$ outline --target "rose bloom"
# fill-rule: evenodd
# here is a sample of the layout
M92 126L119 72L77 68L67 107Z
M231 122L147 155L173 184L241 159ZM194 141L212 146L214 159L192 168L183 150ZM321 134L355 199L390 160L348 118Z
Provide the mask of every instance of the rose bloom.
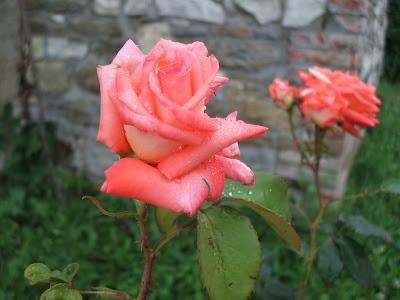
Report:
M136 154L117 160L105 173L105 181L101 188L102 192L135 199L177 212L195 213L204 200L218 198L223 190L225 177L250 185L254 183L254 176L251 170L238 159L240 154L237 142L244 139L260 136L267 131L266 127L252 125L236 120L237 113L233 112L225 118L211 118L205 112L205 107L218 87L225 83L229 79L216 75L220 65L214 56L208 56L208 50L202 42L183 44L161 39L147 55L143 54L130 39L118 53L110 65L98 66L97 71L100 84L101 104L99 129L97 139L115 153Z
M276 105L282 109L286 110L291 108L293 105L296 99L296 88L289 85L289 82L286 80L282 80L277 78L275 79L274 79L273 83L269 85L268 89L271 96Z
M366 128L375 126L378 122L376 115L379 111L378 106L380 102L375 93L375 87L369 84L364 83L357 77L345 72L339 71L333 71L327 68L315 67L311 67L308 73L302 72L299 73L300 77L304 82L306 87L302 89L299 93L301 99L300 106L302 112L306 118L313 121L322 128L326 128L334 124L339 124L344 130L360 138L360 133L356 127Z

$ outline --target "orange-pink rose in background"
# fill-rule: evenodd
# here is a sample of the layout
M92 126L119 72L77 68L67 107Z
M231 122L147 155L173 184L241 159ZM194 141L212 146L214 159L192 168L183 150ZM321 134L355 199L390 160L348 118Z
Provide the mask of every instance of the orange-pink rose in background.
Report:
M194 213L205 199L216 199L222 193L225 177L247 184L254 183L254 176L251 170L238 159L240 154L237 142L244 139L260 136L267 131L266 127L248 124L236 119L236 111L225 118L212 118L205 113L205 108L218 87L227 82L228 78L217 76L219 65L216 57L208 55L207 47L202 43L183 44L161 39L147 55L143 54L131 40L127 41L110 65L98 66L97 71L100 84L101 101L100 124L97 138L114 153L135 153L135 158L128 157L118 160L105 173L106 180L101 188L103 192L135 199L178 212Z
M309 69L309 72L299 72L300 77L305 84L305 87L301 89L299 93L301 110L306 118L315 122L322 128L328 127L334 124L339 124L344 130L360 138L360 133L357 129L358 126L363 128L375 126L378 122L376 115L379 111L380 100L376 96L374 86L364 83L357 77L348 73L340 71L333 71L326 68L314 67Z
M269 85L268 89L271 96L276 105L282 109L286 110L291 108L296 100L296 88L292 86L290 86L288 81L286 80L282 80L277 78L275 79L274 79L273 83Z

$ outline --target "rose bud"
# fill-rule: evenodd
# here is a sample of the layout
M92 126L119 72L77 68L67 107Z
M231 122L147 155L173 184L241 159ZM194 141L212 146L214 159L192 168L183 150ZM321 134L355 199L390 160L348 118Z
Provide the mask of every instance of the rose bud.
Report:
M268 89L271 96L273 100L277 106L284 110L286 110L290 109L293 105L296 99L296 88L289 85L288 81L286 80L282 80L278 78L274 79L273 83L269 85Z

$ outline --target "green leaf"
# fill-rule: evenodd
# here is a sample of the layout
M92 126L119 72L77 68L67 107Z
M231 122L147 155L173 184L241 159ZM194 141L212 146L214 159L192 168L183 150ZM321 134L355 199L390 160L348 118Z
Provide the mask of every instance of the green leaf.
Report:
M61 284L61 283L53 286L47 290L41 295L39 300L81 300L83 299L79 292L76 290L72 289L67 286L67 284Z
M41 263L33 263L26 268L24 272L24 277L28 280L31 285L33 285L37 283L48 283L50 280L50 274L51 272L49 268L45 264Z
M208 294L211 299L234 299L236 300L247 299L254 288L259 271L261 262L261 254L260 245L255 231L248 218L235 209L224 206L219 206L198 213L197 232L197 251L202 283Z
M398 178L393 178L386 181L382 184L381 189L385 192L397 194L400 194L400 179Z
M338 252L335 246L332 242L333 241L329 241L319 248L317 266L323 278L328 281L332 281L337 275L339 275L343 268L343 264L341 260Z
M366 287L370 287L374 285L375 281L374 271L371 264L368 259L363 246L359 245L355 240L345 237L341 237L334 242L338 247L341 259L343 262L346 268L355 280L362 285Z
M257 172L255 175L255 184L252 186L244 186L240 183L226 179L223 195L223 199L231 202L245 206L252 209L262 216L267 223L271 226L280 237L298 250L301 248L301 242L300 238L290 223L291 215L288 207L287 190L287 185L279 178L265 173Z
M372 223L363 217L359 215L351 215L341 214L339 217L339 221L345 224L345 226L357 234L368 237L376 237L381 238L388 242L392 241L390 234L382 227Z
M69 282L72 282L73 278L74 278L78 271L80 266L79 263L75 263L77 262L73 263L72 263L66 266L63 270L64 275L65 275Z
M53 270L50 275L51 279L59 282L64 282L68 283L70 282L67 276L62 271L58 270Z
M175 223L180 214L175 212L158 207L155 207L155 216L157 224L159 228L162 233L166 233L167 232L175 226Z

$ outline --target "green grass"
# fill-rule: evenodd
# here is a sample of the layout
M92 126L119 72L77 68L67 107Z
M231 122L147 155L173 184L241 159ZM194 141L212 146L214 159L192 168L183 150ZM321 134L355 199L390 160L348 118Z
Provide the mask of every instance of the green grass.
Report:
M134 220L117 220L103 216L88 202L79 199L85 194L96 195L97 189L84 176L70 176L61 169L57 169L58 178L61 184L64 202L58 200L49 182L40 146L38 129L35 125L18 132L4 126L18 127L15 120L8 119L0 127L0 139L5 141L7 136L12 147L0 180L0 299L37 299L45 285L29 286L23 277L23 269L32 262L43 262L54 268L61 268L74 260L82 265L76 278L75 287L85 289L95 286L104 286L122 290L136 296L142 269L142 256L137 242L138 234ZM340 210L365 216L369 220L382 226L391 234L395 243L388 245L373 239L364 241L378 278L378 285L371 289L364 289L354 282L348 273L344 273L329 286L322 281L317 272L313 273L307 299L400 299L400 200L399 196L381 194L345 203ZM378 92L383 101L379 126L368 130L363 140L350 177L348 192L352 193L375 187L388 178L400 177L400 131L398 127L400 118L400 87L382 82ZM150 299L204 299L197 270L193 230L188 230L162 249L155 263L154 278ZM254 299L290 299L301 277L302 265L300 258L278 240L257 216L253 215L264 249L264 262ZM102 196L103 204L110 209L134 209L133 201ZM151 236L158 236L159 232L152 221ZM55 140L50 140L51 149L55 149Z

